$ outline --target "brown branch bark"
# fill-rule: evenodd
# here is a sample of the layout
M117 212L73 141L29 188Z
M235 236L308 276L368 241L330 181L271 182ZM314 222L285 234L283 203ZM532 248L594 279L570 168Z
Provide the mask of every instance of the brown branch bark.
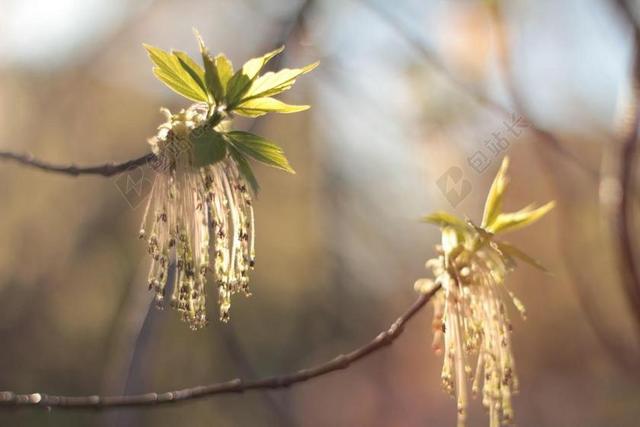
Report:
M100 165L88 166L78 166L74 164L64 165L56 164L34 158L31 154L21 154L8 151L0 151L0 159L13 161L25 166L31 167L45 171L63 174L72 176L87 175L97 175L107 177L115 176L126 171L143 165L153 160L156 157L151 153L147 154L138 158L119 163L109 163Z
M617 179L621 191L615 207L613 225L618 245L622 279L628 299L640 331L640 271L636 261L633 245L633 236L631 212L634 192L633 180L638 141L640 120L640 29L627 2L623 0L616 0L615 3L631 27L633 35L634 51L632 77L632 90L630 103L625 114L621 137L622 143L620 155L620 169Z
M441 287L437 286L427 294L420 295L417 299L387 330L380 333L372 340L366 344L346 354L341 354L326 362L316 366L299 370L293 373L254 380L243 380L238 378L223 382L197 386L189 388L159 393L154 392L132 395L100 396L74 396L50 395L42 393L20 394L10 391L0 392L0 407L27 407L42 408L91 409L100 410L118 407L137 407L182 402L209 397L216 395L241 393L252 390L269 390L289 387L293 385L326 375L332 372L346 369L354 363L365 358L390 345L401 335L406 324L425 306Z

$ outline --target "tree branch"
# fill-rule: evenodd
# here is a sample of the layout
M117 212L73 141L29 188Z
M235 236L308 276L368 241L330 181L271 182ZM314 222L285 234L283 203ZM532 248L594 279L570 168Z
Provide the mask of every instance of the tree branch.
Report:
M635 159L637 152L638 128L640 124L640 29L627 2L623 0L614 1L632 28L634 49L632 77L631 98L625 114L621 138L622 140L620 170L617 178L621 191L615 207L615 215L613 223L617 239L622 269L621 273L628 300L637 323L640 329L640 272L635 258L632 240L632 231L630 214L634 190L633 185Z
M151 153L145 155L134 159L119 163L109 163L100 165L88 166L78 166L74 164L64 165L54 164L34 158L31 154L21 154L8 151L0 151L0 159L3 159L16 162L22 165L42 170L48 172L58 173L72 176L87 175L96 175L109 177L117 175L133 168L139 167L153 160L156 156Z
M346 369L352 364L392 344L402 333L406 324L425 306L441 287L437 286L428 293L419 296L415 302L386 330L379 334L368 343L346 354L341 354L322 364L309 368L302 369L293 373L256 380L243 380L238 378L223 382L197 386L189 388L161 393L152 392L144 394L109 396L72 396L48 395L43 393L19 394L9 391L0 392L0 407L32 407L45 409L53 407L71 409L94 409L99 410L120 407L136 407L188 401L223 394L243 393L244 391L286 388L292 385L323 376L335 371Z

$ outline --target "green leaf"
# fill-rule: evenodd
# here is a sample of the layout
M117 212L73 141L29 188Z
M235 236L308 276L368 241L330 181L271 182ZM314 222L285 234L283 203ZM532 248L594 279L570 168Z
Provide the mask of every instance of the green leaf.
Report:
M206 166L217 162L225 158L226 152L226 142L221 134L206 126L202 126L194 129L190 134L189 138L192 144L192 165L196 167Z
M270 97L265 97L263 98L257 98L242 102L234 111L238 114L249 117L258 117L270 112L285 113L293 113L303 111L308 109L309 105L291 105Z
M180 63L183 68L192 78L205 93L207 92L205 81L205 73L203 69L186 53L181 51L172 51L172 54L176 56L180 62Z
M453 215L446 212L441 211L437 211L430 214L422 218L421 221L429 223L434 224L442 228L447 227L451 227L458 230L462 231L467 232L469 231L469 227L464 221Z
M229 110L236 107L250 88L252 83L266 63L275 56L284 50L284 46L281 47L262 56L257 58L253 58L248 61L232 76L227 85L226 90L226 99Z
M290 69L283 69L276 72L268 72L256 79L247 93L245 99L257 98L276 95L289 89L293 86L298 77L311 71L319 65L319 62L315 62L302 68Z
M260 187L248 161L244 155L232 144L228 144L228 148L229 152L232 157L236 162L240 173L244 179L250 186L254 194L257 195Z
M501 209L503 196L508 184L508 178L506 175L509 163L509 158L505 156L498 172L492 184L486 200L481 226L487 230L499 214Z
M194 34L198 42L203 63L205 68L203 79L205 83L205 88L213 100L217 104L222 104L224 97L224 88L220 81L215 63L198 31L194 29Z
M533 206L528 206L519 211L508 213L500 213L487 229L489 231L495 233L507 230L511 230L523 227L536 221L550 211L555 206L555 202L552 201L538 208L534 209Z
M497 247L500 252L510 257L518 259L546 273L550 273L541 263L524 252L518 248L512 245L505 242L493 242Z
M242 70L243 74L247 75L252 81L255 78L264 66L274 57L283 51L284 51L284 45L260 57L250 59L243 65Z
M215 64L220 82L222 86L223 92L226 92L226 88L230 80L234 74L233 66L230 60L223 54L218 54L215 58Z
M283 170L290 173L295 173L285 156L283 150L277 145L257 135L252 134L248 132L238 131L232 131L225 134L232 145L243 154L263 163Z
M203 51L202 56L205 67L205 79L207 88L209 92L217 105L222 104L224 99L224 90L219 78L217 69L215 65L214 61L209 54L205 51Z
M207 102L208 98L206 93L194 79L185 69L177 56L158 48L145 44L143 45L148 53L150 58L154 64L153 72L156 77L177 93L194 101L200 101Z

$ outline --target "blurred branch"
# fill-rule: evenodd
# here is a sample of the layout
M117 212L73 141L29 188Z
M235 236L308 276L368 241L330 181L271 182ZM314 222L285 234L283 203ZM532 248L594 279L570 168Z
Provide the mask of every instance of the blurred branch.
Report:
M126 372L124 384L124 390L120 389L123 394L128 394L135 390L145 389L145 384L149 377L149 372L144 369L147 365L149 358L148 354L153 334L158 329L157 325L159 318L159 313L156 309L157 305L154 299L147 298L147 308L142 323L138 323L139 328L133 337L133 344L129 351L130 358L126 367ZM126 411L114 411L106 415L106 425L116 425L119 427L128 427L140 425L139 414ZM176 264L175 259L169 262L166 291L167 295L171 295L173 289L176 272Z
M616 205L613 220L613 225L616 233L620 256L621 273L627 296L640 331L640 274L633 250L630 211L632 207L633 189L633 176L635 160L637 153L638 127L640 123L640 29L627 2L623 0L616 0L615 3L631 27L633 34L634 51L632 77L632 90L630 102L625 112L624 122L621 131L622 148L620 155L620 170L617 178L621 193Z
M624 338L620 339L620 333L612 333L599 314L592 297L586 293L586 284L593 280L593 276L586 271L583 258L576 261L574 252L570 247L570 240L560 237L559 244L564 262L570 278L574 285L575 294L578 298L578 303L593 333L616 367L621 370L624 375L632 377L636 380L640 380L640 358L638 358L638 352L634 350ZM572 235L571 229L575 226L575 219L566 214L563 209L559 209L557 213L560 219L560 223L563 230L568 230L568 235ZM552 176L553 171L549 170L548 176Z
M368 343L346 354L341 354L326 362L317 366L300 370L293 373L256 380L247 381L237 378L226 382L197 386L190 388L161 393L152 392L144 394L112 396L71 396L49 395L41 393L19 394L10 391L0 392L0 406L9 407L24 406L45 409L53 408L104 409L119 407L136 407L181 402L223 394L230 394L241 393L251 390L264 390L286 388L292 385L323 376L335 371L346 369L354 363L365 358L390 345L401 335L406 324L422 309L439 290L441 286L437 286L428 293L419 296L415 302L385 331L380 333Z
M437 54L430 49L417 34L412 32L397 18L372 1L363 0L359 2L366 7L393 28L413 48L420 54L422 58L430 64L464 93L486 108L497 114L510 119L512 114L510 110L461 80L449 71ZM565 148L553 134L535 125L531 119L524 112L522 108L518 113L531 125L530 129L542 140L564 158L578 167L595 180L599 175L597 170L584 162Z
M222 335L224 343L224 347L231 357L234 363L244 377L256 377L257 373L247 355L247 353L239 341L238 336L232 322L223 326ZM269 407L276 418L279 426L283 427L295 425L291 416L285 407L272 392L268 391L263 395L265 404Z
M568 246L568 239L561 239L560 245L564 260L575 286L575 291L581 308L591 328L599 342L616 364L625 369L638 367L634 355L628 355L629 351L625 347L614 335L607 332L602 323L597 317L595 308L591 301L590 297L586 295L584 287L577 283L587 283L586 278L582 271L583 267L572 262L571 251ZM493 2L489 7L497 35L499 65L502 71L505 85L516 110L520 113L525 109L523 100L516 84L511 61L511 54L513 47L509 45L509 37L506 26L505 18L501 6ZM565 224L565 228L569 231L571 225L561 210L559 213L561 222ZM543 165L547 165L546 161L538 154ZM548 176L553 176L552 172Z
M0 151L0 159L13 161L25 166L31 167L48 172L58 173L72 176L87 175L97 175L106 177L110 177L140 166L151 161L155 158L154 154L150 153L138 158L119 163L108 163L100 165L88 166L78 166L74 164L66 165L55 164L37 159L29 154L21 154L8 151Z
M284 21L281 24L282 31L279 39L275 45L277 47L287 44L287 42L300 32L304 31L305 25L305 16L314 5L314 0L304 0L296 10ZM280 65L283 59L283 55L275 58L276 60L271 66L272 69L276 68L280 68Z
M106 365L103 371L103 384L102 391L108 393L125 391L126 381L134 355L139 336L154 304L146 286L137 286L138 283L145 282L147 278L149 268L146 258L139 262L139 265L126 287L117 310L112 317L113 321L109 328L108 337L105 341L105 351L107 352Z

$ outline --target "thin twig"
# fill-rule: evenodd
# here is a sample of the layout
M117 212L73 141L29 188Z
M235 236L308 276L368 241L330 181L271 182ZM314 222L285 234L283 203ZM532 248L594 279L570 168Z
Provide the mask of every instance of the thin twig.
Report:
M380 333L368 343L346 354L341 354L326 362L317 366L300 370L293 373L256 380L244 380L237 378L225 382L202 385L184 389L160 393L153 392L144 394L109 396L72 396L48 395L43 393L19 394L10 391L0 392L0 406L9 407L21 406L38 408L93 409L100 410L118 407L137 407L189 401L222 394L232 394L241 393L251 390L267 390L283 388L329 374L335 371L346 369L352 364L392 344L402 333L406 324L425 306L440 288L439 284L428 293L419 296L416 301L386 330Z
M109 177L117 175L133 168L139 167L152 161L155 157L151 152L138 158L119 163L112 163L90 166L78 166L74 164L66 165L55 164L37 159L29 154L21 154L8 151L0 151L0 159L14 161L20 164L45 171L64 174L72 176L87 175L96 175Z

